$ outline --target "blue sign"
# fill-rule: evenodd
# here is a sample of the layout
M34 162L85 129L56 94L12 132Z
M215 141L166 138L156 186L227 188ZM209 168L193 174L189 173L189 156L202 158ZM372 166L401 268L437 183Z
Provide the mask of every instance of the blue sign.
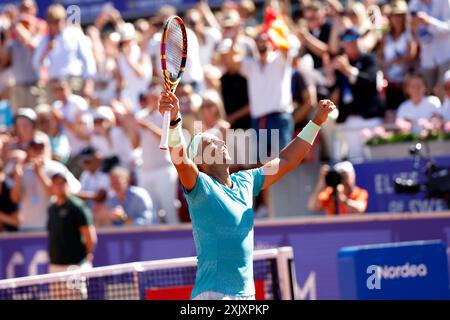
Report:
M88 0L38 0L39 16L43 18L48 7L54 3L60 3L67 8L72 6L72 10L76 6L80 14L81 23L92 23L102 11L112 6L119 11L124 19L130 19L149 16L155 13L162 5L171 5L175 7L180 11L183 11L193 6L198 3L198 0ZM18 0L0 0L0 11L4 9L4 7L11 4L16 6L21 2ZM219 7L225 0L213 0L208 3L213 7Z
M338 255L338 268L341 299L361 299L365 300L382 299L449 299L449 279L446 247L442 241L416 241L399 243L350 247L342 248Z
M390 212L394 213L405 212L437 212L447 210L448 206L445 200L436 198L430 198L426 196L425 192L421 192L414 194L395 194L394 181L397 177L410 179L419 178L419 181L424 182L425 178L424 170L426 162L422 159L421 164L421 171L419 177L414 173L413 166L413 160L407 159L405 160L397 160L371 161L354 165L357 179L357 185L367 190L369 194L369 199L367 212ZM437 157L433 159L438 167L450 167L450 156L444 157Z

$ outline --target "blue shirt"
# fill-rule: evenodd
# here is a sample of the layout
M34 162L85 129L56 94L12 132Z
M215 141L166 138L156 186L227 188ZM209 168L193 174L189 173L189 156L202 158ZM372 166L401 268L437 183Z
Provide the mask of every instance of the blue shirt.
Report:
M204 291L214 291L227 295L246 296L255 294L253 279L253 222L254 218L253 203L253 197L259 194L264 182L263 168L241 171L231 175L233 186L229 188L221 184L213 178L200 172L195 187L189 192L184 189L192 222L193 234L198 257L198 267L194 289L191 294L191 299Z
M152 223L153 215L153 208L152 201L150 197L145 189L138 187L132 186L128 188L126 198L123 204L116 195L107 200L107 205L109 208L113 208L117 206L121 206L125 212L128 217L132 219L135 225L147 225Z

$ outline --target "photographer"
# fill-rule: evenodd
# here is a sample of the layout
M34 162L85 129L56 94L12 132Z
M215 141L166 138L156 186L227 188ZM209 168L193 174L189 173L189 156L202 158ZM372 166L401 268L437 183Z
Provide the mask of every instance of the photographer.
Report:
M335 164L332 169L327 165L323 165L320 170L319 179L314 192L311 195L308 202L308 209L312 211L321 211L325 210L327 215L335 215L337 211L340 214L365 213L368 201L368 191L355 185L355 172L353 166L350 162L346 161ZM338 202L336 200L335 195L337 195Z

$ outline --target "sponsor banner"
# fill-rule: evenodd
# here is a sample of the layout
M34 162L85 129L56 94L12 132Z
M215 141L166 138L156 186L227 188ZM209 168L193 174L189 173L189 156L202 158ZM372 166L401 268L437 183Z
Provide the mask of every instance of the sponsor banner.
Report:
M428 198L424 192L420 192L416 194L396 194L394 187L394 180L399 177L406 179L413 179L418 178L420 182L425 182L425 160L421 160L421 168L419 176L413 171L413 159L408 159L404 160L370 161L354 165L357 179L357 185L367 190L369 194L369 199L367 212L390 212L394 213L401 212L438 212L448 209L446 200L434 198ZM438 157L434 159L438 167L443 167L450 168L450 156Z
M341 298L348 299L449 299L449 280L446 247L442 241L417 241L392 244L386 244L366 246L347 247L340 250L338 257L339 278Z

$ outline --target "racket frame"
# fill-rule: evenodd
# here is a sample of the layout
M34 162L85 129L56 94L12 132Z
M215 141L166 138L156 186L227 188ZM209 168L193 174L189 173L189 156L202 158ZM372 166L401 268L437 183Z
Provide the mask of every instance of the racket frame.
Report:
M163 75L164 83L165 88L166 92L170 92L174 93L181 79L182 75L185 70L187 58L187 33L185 25L182 19L178 16L172 16L166 20L161 37L161 66ZM168 26L175 20L180 25L182 33L183 47L181 58L181 63L178 74L176 80L172 81L170 78L169 72L167 68L166 49L168 33ZM168 150L168 142L170 125L170 121L171 115L169 110L164 113L163 121L161 138L160 145L160 150Z

